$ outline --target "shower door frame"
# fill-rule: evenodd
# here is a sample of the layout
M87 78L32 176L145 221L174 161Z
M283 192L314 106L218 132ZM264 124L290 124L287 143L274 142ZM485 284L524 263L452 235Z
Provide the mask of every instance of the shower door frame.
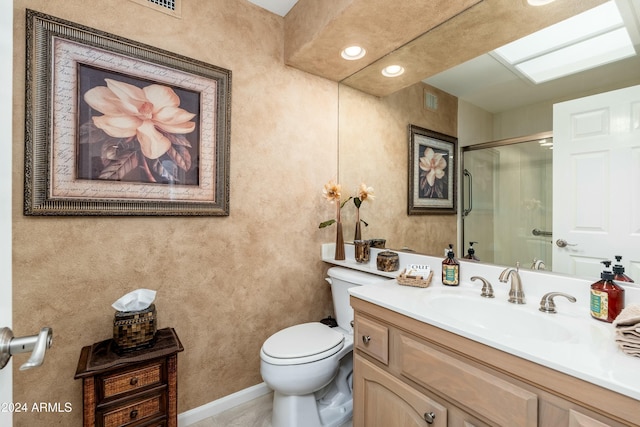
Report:
M553 138L553 131L547 131L523 136L492 141L476 144L461 147L460 157L460 175L459 179L460 185L460 223L461 227L459 247L461 257L465 252L461 249L466 248L468 243L465 234L465 219L472 211L472 209L467 212L469 200L466 200L467 192L465 192L466 184L466 180L463 173L466 171L465 162L465 152L476 151L484 149L495 148L529 142L549 138Z

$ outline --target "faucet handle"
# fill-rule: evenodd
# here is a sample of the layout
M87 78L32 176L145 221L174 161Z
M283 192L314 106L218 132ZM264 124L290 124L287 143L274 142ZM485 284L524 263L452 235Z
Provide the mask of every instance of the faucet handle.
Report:
M577 299L571 295L565 293L559 292L550 292L542 296L539 309L542 312L554 314L557 313L556 307L553 298L557 296L561 296L567 298L570 302L575 303Z
M494 298L494 292L491 283L486 279L480 276L474 276L470 278L472 281L479 280L483 283L483 285L481 295L483 297L490 298Z

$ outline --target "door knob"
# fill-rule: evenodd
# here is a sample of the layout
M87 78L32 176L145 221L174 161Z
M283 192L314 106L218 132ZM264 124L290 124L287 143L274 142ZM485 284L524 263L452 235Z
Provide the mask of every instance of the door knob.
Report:
M577 244L571 244L566 241L567 240L562 239L558 239L556 242L556 244L558 247L563 248L569 246L577 246Z
M5 367L12 355L29 352L31 351L31 355L26 363L25 363L18 369L24 370L39 366L43 363L46 351L52 344L52 329L48 327L43 327L37 335L15 338L10 328L4 327L0 329L0 369Z

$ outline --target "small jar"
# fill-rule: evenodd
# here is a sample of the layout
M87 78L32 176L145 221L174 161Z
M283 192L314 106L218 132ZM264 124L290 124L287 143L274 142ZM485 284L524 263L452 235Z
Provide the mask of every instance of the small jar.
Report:
M368 242L370 242L370 247L373 248L385 248L386 242L386 240L384 239L372 239Z
M361 263L365 263L369 262L370 256L370 244L369 240L354 240L354 246L355 258L356 262Z
M378 254L377 259L377 269L381 271L388 272L397 271L399 268L399 257L397 253L390 251L383 251Z

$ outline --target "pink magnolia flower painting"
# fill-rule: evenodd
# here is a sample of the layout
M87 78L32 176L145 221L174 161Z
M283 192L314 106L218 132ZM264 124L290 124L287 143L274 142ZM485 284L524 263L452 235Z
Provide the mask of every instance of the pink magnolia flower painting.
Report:
M189 104L193 106L192 111L181 106L181 96L175 91L179 91L187 98L195 98L195 94L165 85L121 77L87 67L81 71L81 80L84 72L86 82L80 89L87 88L81 94L88 111L81 119L79 145L78 178L151 183L198 185L197 156L197 100L190 99Z

